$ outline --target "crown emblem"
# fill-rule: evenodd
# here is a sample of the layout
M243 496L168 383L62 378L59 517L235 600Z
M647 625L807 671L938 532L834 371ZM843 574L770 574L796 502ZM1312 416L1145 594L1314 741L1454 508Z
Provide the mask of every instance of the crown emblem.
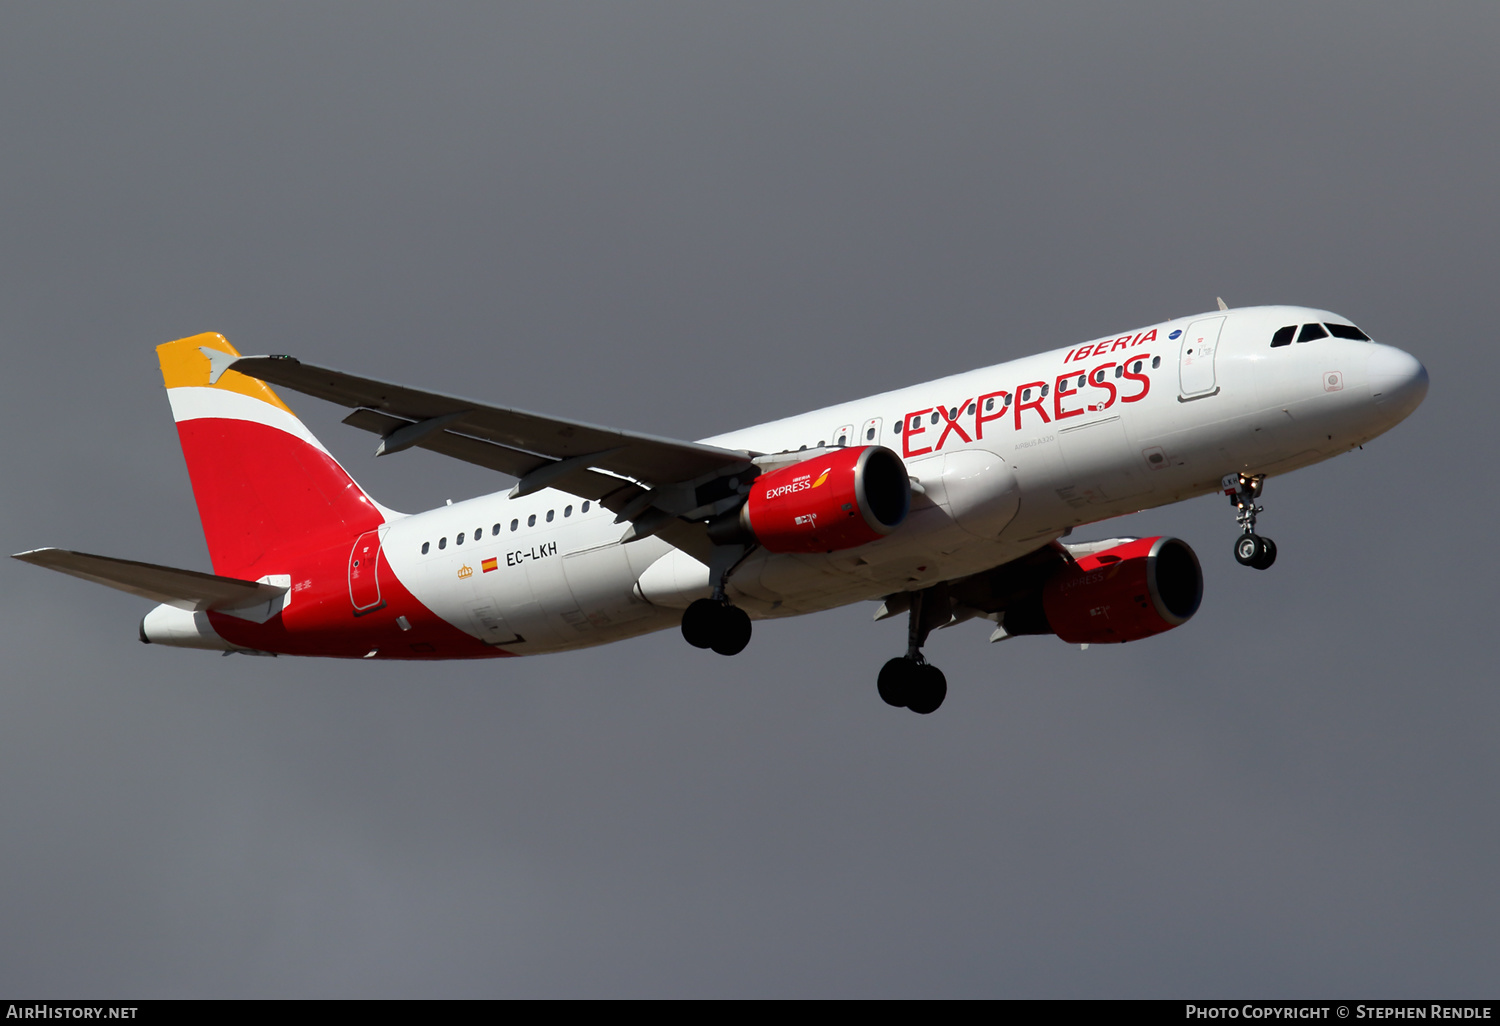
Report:
M466 579L473 575L473 568L467 565L462 565L457 572L458 579Z

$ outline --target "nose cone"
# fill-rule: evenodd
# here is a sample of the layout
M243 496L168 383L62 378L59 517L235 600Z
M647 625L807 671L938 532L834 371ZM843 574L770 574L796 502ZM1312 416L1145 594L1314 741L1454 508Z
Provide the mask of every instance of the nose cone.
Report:
M1426 369L1419 361L1406 352L1389 346L1375 345L1366 362L1366 373L1375 405L1395 420L1405 419L1423 400L1427 392L1429 381Z

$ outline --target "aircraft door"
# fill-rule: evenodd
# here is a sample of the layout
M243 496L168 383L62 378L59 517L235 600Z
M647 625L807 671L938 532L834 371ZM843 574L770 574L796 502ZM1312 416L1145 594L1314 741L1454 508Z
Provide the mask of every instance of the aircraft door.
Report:
M854 428L851 423L850 425L841 425L834 434L833 437L832 445L836 447L843 447L855 444Z
M880 439L882 422L881 418L872 418L864 423L859 440L856 444L863 445L873 445L882 444Z
M384 604L380 594L378 572L381 550L379 530L362 533L356 540L350 554L348 575L350 595L355 617L381 608Z
M1181 338L1179 362L1180 376L1180 399L1185 400L1209 396L1217 393L1215 369L1215 357L1221 331L1226 318L1220 316L1193 321Z

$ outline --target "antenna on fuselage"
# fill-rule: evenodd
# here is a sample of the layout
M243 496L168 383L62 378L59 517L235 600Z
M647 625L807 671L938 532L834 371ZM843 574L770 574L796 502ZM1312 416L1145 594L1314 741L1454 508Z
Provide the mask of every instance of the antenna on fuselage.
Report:
M1219 311L1228 311L1229 307L1225 302L1222 297L1216 297Z

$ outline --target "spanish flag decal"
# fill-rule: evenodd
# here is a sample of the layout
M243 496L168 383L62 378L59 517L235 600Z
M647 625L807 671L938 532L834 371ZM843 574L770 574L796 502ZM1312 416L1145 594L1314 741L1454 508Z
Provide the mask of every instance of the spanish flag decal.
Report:
M487 573L497 569L497 558L492 557L482 560L482 572Z

